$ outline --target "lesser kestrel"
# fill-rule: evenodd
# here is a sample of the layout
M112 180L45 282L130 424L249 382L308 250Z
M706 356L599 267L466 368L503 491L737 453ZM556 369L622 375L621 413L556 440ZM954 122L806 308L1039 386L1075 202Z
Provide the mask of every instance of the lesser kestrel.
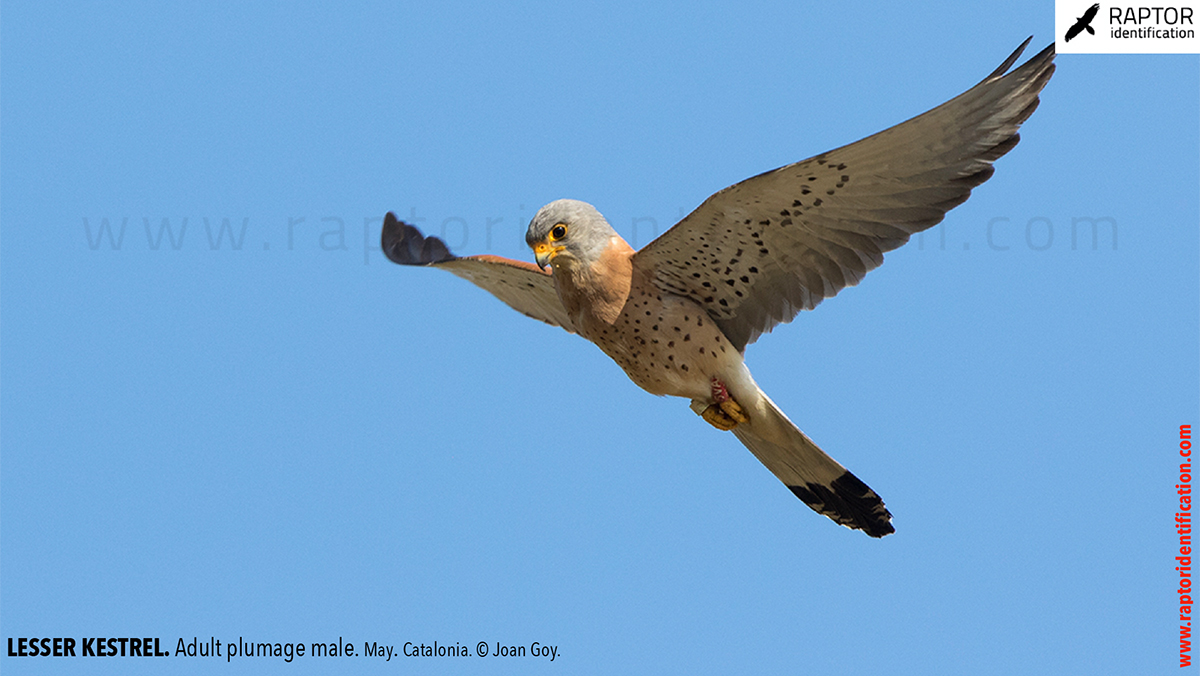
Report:
M629 246L591 204L559 199L538 210L525 235L538 265L492 256L454 257L444 243L387 214L382 233L382 250L396 264L439 267L475 283L518 311L588 338L623 368L633 382L650 393L688 398L692 409L718 429L729 430L804 503L838 523L878 537L894 532L889 511L876 493L817 446L760 390L743 361L744 348L764 333L857 282L883 261L883 253L903 245L911 235L933 226L994 173L992 163L1017 145L1017 129L1037 107L1039 94L1053 73L1053 44L1011 72L1028 39L999 68L967 92L919 116L857 142L754 177L717 192L677 224L638 252Z

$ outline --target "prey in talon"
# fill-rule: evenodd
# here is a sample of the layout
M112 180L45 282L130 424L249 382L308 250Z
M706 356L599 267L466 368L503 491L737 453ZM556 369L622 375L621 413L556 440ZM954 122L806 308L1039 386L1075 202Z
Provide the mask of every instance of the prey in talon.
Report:
M719 430L730 431L740 423L748 423L749 419L739 404L730 397L725 386L721 381L714 377L712 381L712 395L714 402L702 411L700 415L708 422Z

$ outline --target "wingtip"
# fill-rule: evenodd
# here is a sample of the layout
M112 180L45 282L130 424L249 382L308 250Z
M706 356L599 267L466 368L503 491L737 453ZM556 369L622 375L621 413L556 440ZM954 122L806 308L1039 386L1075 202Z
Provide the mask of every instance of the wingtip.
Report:
M1019 58L1033 38L1031 34L1010 54L1002 64L986 77L983 81L986 82L995 78L1003 76Z
M443 241L433 236L425 237L418 229L399 220L392 211L385 215L381 236L381 247L386 257L393 262L402 265L429 265L450 260L455 258Z

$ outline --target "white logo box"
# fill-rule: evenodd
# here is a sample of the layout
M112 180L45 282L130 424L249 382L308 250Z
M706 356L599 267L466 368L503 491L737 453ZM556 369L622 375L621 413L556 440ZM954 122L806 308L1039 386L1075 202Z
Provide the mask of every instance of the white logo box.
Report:
M1135 3L1098 3L1085 0L1057 0L1055 6L1055 32L1056 52L1063 54L1200 54L1200 0ZM1090 21L1088 15L1092 7L1096 8ZM1088 23L1093 32L1084 29L1083 23ZM1073 34L1071 40L1065 40L1069 32ZM1081 23L1075 31L1071 29Z

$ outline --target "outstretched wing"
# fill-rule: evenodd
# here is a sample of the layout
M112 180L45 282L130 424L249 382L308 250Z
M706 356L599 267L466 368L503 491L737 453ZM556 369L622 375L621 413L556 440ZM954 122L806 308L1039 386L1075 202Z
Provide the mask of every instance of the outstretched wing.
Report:
M559 299L552 276L531 263L488 255L461 257L454 256L440 239L432 236L426 237L415 227L402 222L389 212L385 217L381 239L382 249L389 260L401 265L416 265L444 269L483 288L514 309L528 316L574 332L571 322Z
M995 72L963 94L919 116L850 145L753 177L714 194L684 219L633 256L634 264L651 273L661 289L690 297L704 305L733 344L740 349L777 325L861 280L866 273L883 262L883 253L905 244L911 235L939 223L947 211L967 200L972 189L993 175L992 162L1016 146L1018 126L1036 109L1039 94L1054 70L1053 44L1009 74L1005 74L1028 44L1028 39Z

